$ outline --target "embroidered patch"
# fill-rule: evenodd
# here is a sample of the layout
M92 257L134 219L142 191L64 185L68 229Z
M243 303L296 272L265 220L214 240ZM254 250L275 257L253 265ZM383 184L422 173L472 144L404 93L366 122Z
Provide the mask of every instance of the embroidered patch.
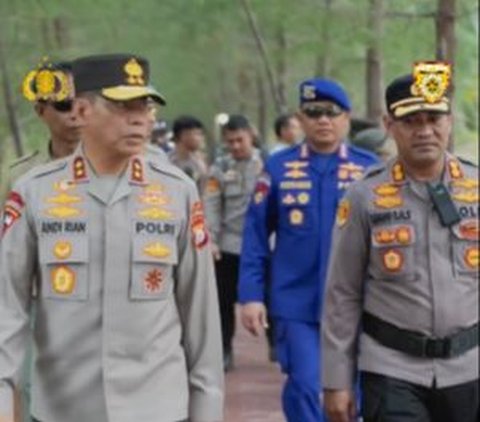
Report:
M149 207L151 208L146 208L139 211L138 210L138 215L143 218L154 220L164 220L171 219L175 216L172 212L162 208L154 207Z
M54 246L53 252L55 256L59 259L66 259L70 257L72 253L73 248L71 242L65 241L57 241Z
M205 219L202 202L198 201L192 205L190 224L192 233L193 245L198 249L203 248L208 242L209 238L205 223Z
M62 265L57 267L52 270L51 275L51 283L53 291L58 294L67 295L71 294L74 290L76 285L76 274L72 269L67 266Z
M153 242L148 244L143 248L143 250L144 254L151 257L158 258L164 258L170 255L171 253L171 249L159 242Z
M25 204L22 197L18 192L12 191L7 195L6 202L11 202L19 209L23 208L25 205Z
M280 189L285 190L291 189L292 190L296 190L311 189L312 187L312 183L309 179L308 181L282 181L280 184Z
M399 191L399 188L391 184L387 183L382 183L384 184L377 185L374 189L374 191L377 195L382 196L392 196L396 195Z
M392 177L395 182L399 183L405 181L405 173L403 167L400 163L397 163L393 165L392 170Z
M12 227L16 220L18 220L21 216L22 215L20 211L12 206L8 205L6 205L4 209L3 215L2 234L3 237L9 228Z
M253 196L254 200L255 203L258 204L262 203L266 197L267 197L270 190L271 182L270 176L268 174L264 173L262 174L261 174L257 180Z
M210 193L216 193L220 192L220 187L221 189L220 183L217 178L211 177L207 180L207 182L205 188L205 192Z
M477 270L479 269L479 250L478 246L471 246L473 247L468 247L465 251L464 255L464 259L465 263L469 268Z
M397 228L395 232L395 237L398 243L402 244L403 245L407 245L412 243L413 236L412 232L412 228L408 226L402 226L398 228Z
M59 207L55 207L49 208L45 210L45 214L50 217L57 218L64 218L66 219L76 217L82 214L82 213L83 212L76 208L68 206L57 206Z
M299 169L304 168L308 166L308 162L304 161L290 161L292 162L288 162L284 163L284 166L289 169Z
M310 201L310 196L308 193L304 192L299 194L298 193L297 199L298 203L304 205L309 203Z
M74 179L75 181L79 181L83 180L87 178L87 174L86 165L85 161L83 157L76 157L73 162L73 169Z
M374 233L374 239L377 244L382 245L390 244L394 242L395 240L395 231L390 229L380 229Z
M297 169L293 169L285 173L285 177L295 179L305 178L309 175L305 172Z
M472 219L470 220L462 221L459 225L459 232L462 239L477 241L479 240L479 221L476 219Z
M160 291L162 287L163 281L163 276L162 272L158 269L153 269L146 274L144 281L144 286L147 291L151 293L154 293Z
M291 210L289 214L289 220L292 225L299 225L303 224L304 220L304 215L302 211L297 209L293 210Z
M375 199L373 204L377 207L387 209L395 208L400 206L403 205L403 198L399 196L389 196L385 197L380 197Z
M163 185L158 184L154 184L147 186L143 189L142 193L138 195L139 202L143 204L155 206L161 206L166 205L170 203L170 199L164 191Z
M349 200L347 199L342 199L338 207L336 215L336 223L338 227L343 227L347 222L349 218L351 209L351 205Z
M382 254L382 258L383 264L386 270L392 272L398 272L402 269L403 265L404 259L402 252L396 249L389 249Z
M296 202L296 201L295 197L291 194L286 194L282 199L282 204L289 205L295 204Z
M469 189L478 189L479 185L479 181L475 179L457 179L459 180L454 180L451 182L452 186L460 188Z
M479 202L479 194L477 190L465 190L465 191L454 193L452 196L452 198L460 202L471 203L475 203Z

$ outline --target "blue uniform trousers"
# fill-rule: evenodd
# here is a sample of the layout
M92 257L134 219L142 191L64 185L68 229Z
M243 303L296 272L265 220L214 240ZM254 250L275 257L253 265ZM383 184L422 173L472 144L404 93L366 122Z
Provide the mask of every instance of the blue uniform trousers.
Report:
M280 318L275 318L275 333L277 358L283 371L287 376L282 395L283 410L288 422L322 422L327 420L322 411L320 401L320 371L319 367L320 357L320 341L319 324L296 321Z

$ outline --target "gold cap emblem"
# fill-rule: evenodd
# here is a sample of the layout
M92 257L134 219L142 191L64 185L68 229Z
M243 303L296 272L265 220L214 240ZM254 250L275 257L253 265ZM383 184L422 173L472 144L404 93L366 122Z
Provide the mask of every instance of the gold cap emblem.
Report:
M451 78L451 64L444 62L416 62L413 71L414 82L411 88L412 95L423 97L427 103L434 104L440 102L444 96L450 84Z
M131 58L124 66L124 70L127 75L127 79L126 80L129 85L145 85L144 77L144 71L142 67L135 58Z

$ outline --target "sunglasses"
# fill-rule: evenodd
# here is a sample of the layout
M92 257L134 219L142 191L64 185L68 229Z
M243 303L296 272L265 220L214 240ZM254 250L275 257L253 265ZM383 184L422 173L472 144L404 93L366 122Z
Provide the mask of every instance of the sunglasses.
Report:
M322 117L333 118L337 117L344 113L343 109L333 103L332 105L326 106L307 107L302 109L302 113L309 118L313 119L317 119Z
M58 102L50 102L49 104L57 111L61 113L64 113L72 111L73 105L73 101L60 101Z

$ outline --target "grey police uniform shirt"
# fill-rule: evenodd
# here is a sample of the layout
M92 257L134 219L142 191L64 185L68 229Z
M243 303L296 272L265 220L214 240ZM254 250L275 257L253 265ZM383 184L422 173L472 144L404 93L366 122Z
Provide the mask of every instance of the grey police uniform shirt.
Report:
M201 205L194 184L176 168L151 157L135 156L107 199L80 148L74 155L33 169L16 183L5 207L4 230L0 245L0 415L10 415L12 411L12 391L18 384L27 339L32 279L38 280L37 310L34 330L35 354L32 389L32 414L40 420L50 422L130 422L134 420L169 422L187 419L192 422L221 421L223 404L223 378L220 327L213 264Z
M199 152L191 153L188 158L184 158L179 156L175 149L168 154L168 158L174 165L178 167L193 180L194 180L200 193L201 191L202 193L205 182L208 175L208 169L206 164Z
M474 165L462 162L448 154L443 178L462 220L450 228L443 227L428 195L426 185L412 180L405 173L400 163L392 160L383 168L370 171L363 180L353 185L339 207L329 268L322 326L322 364L323 386L327 389L347 389L352 387L358 363L358 369L393 377L424 386L431 386L434 378L438 387L447 387L479 379L478 346L457 357L442 359L413 357L383 346L360 330L359 326L363 309L381 319L404 329L416 331L430 337L442 338L474 325L478 320L479 304L478 251L478 170Z
M214 241L223 252L239 255L241 250L242 236L245 216L251 196L254 190L257 178L263 168L263 163L259 150L255 149L251 157L244 160L236 160L229 155L220 158L211 168L204 192L203 197L208 225Z

